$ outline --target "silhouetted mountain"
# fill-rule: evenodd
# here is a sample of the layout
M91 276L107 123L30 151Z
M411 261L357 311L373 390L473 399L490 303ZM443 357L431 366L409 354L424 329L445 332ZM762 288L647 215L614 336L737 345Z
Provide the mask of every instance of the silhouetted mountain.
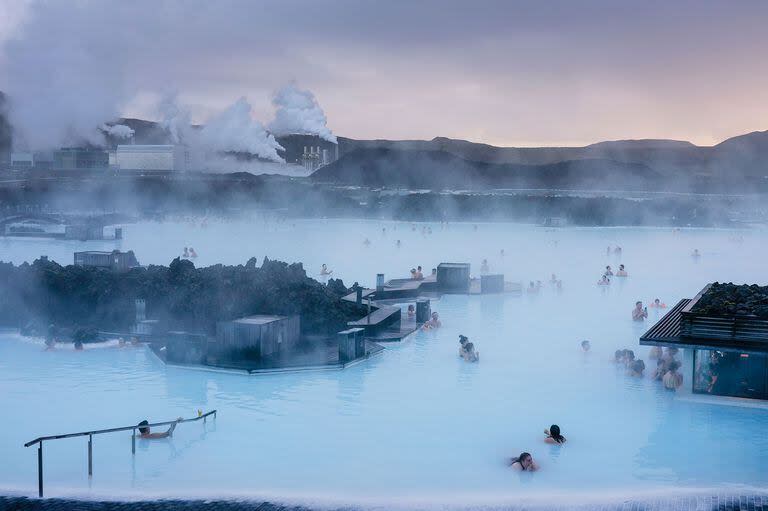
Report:
M734 179L740 177L749 177L762 178L768 180L768 131L754 132L728 139L712 148L709 160L709 168L712 173L727 179Z
M385 186L415 189L438 189L529 188L636 189L652 188L661 184L661 175L645 165L596 159L564 161L546 165L498 164L467 160L445 151L403 150L384 148L354 150L337 161L318 170L311 176L314 181L320 182L375 187Z
M400 141L339 139L340 151L343 155L358 149L386 148L397 150L416 150L445 151L465 159L481 162L502 164L507 163L530 165L545 165L563 161L593 159L646 164L661 173L674 173L682 169L698 172L705 171L710 148L698 147L688 142L664 140L631 140L602 142L582 147L507 148L440 137L427 141Z
M715 186L725 186L731 190L768 186L768 131L752 133L732 138L712 147L695 146L689 142L656 139L608 141L580 147L505 148L439 137L429 141L407 140L403 141L339 139L341 162L336 167L347 164L347 157L360 150L367 151L382 149L410 154L420 151L448 153L468 161L498 165L528 165L548 167L562 162L567 165L553 168L572 169L577 161L583 162L579 168L596 164L595 175L612 170L605 178L611 180L611 187L617 182L643 179L635 173L626 174L626 168L635 169L636 164L665 178L664 186L678 189L695 188L704 191ZM561 181L569 182L574 175L562 176ZM329 174L321 172L320 177L330 178ZM423 166L423 160L411 166ZM345 170L337 177L350 174ZM542 178L537 181L547 182L551 180ZM374 158L376 153L367 152ZM360 160L359 154L354 160Z
M430 140L357 140L339 137L338 150L341 160L317 172L313 179L339 183L423 187L498 187L513 186L601 188L624 188L634 185L644 188L679 189L698 187L703 191L718 187L730 190L768 188L768 130L737 136L710 147L695 146L689 142L658 139L606 141L580 147L550 147L528 148L501 147L441 137ZM158 123L139 119L125 118L115 122L129 126L135 131L133 144L171 144L169 132ZM314 136L290 135L278 138L278 142L287 150L282 154L291 164L300 159L304 146L319 147L335 154L337 147ZM5 97L0 91L0 158L10 152L12 129L4 115ZM128 141L108 136L107 145L111 147ZM250 160L254 155L237 155Z

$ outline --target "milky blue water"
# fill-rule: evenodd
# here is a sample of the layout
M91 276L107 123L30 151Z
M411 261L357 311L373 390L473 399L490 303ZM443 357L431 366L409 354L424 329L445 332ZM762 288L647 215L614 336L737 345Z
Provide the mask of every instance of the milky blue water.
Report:
M652 310L646 325L630 321L633 302L657 297L671 306L713 280L767 283L763 254L768 243L766 231L575 228L553 230L512 224L417 224L331 220L274 222L258 219L225 223L216 219L127 225L122 243L15 240L0 240L0 259L19 263L44 254L68 264L78 249L133 249L141 263L166 263L190 245L198 252L197 265L243 263L251 256L304 262L309 273L317 274L323 262L347 283L374 284L376 272L400 278L418 263L428 270L442 261L471 262L475 273L484 257L510 280L544 282L538 295L446 296L432 304L444 320L441 330L418 333L365 363L340 371L251 376L166 367L144 348L120 348L113 343L79 352L66 348L44 352L41 340L23 338L11 331L0 331L0 409L4 411L0 439L0 490L36 494L36 451L22 443L43 435L194 416L197 409L219 409L216 422L182 424L171 440L139 441L134 458L129 433L94 438L94 477L87 479L86 439L51 441L44 447L46 494L143 498L149 496L239 496L331 502L464 504L506 502L563 495L570 500L606 495L643 495L739 486L768 489L768 409L701 402L689 393L669 394L648 378L632 379L608 360L616 348L631 348L650 365L638 338L661 314ZM535 474L512 473L505 460L523 451L531 452L542 468ZM479 364L464 364L457 356L459 333L469 336L481 353ZM616 268L621 261L631 275L603 289L595 285L606 263ZM569 440L565 446L547 446L542 430L556 422ZM594 351L582 354L577 342L589 338ZM621 245L622 256L606 255L607 245ZM562 291L548 283L552 272L563 281ZM703 254L698 260L689 255L695 247Z

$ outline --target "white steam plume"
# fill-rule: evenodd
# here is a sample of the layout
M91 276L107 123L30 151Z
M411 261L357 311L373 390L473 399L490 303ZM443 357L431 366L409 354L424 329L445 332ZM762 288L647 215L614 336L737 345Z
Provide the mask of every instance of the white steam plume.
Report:
M171 142L175 144L184 144L191 145L194 143L191 123L191 117L189 111L180 105L177 94L164 97L161 101L158 107L159 112L162 118L160 124L168 134Z
M270 131L279 136L293 134L309 134L318 136L333 143L337 143L337 139L327 126L326 116L312 92L300 89L294 84L288 84L275 93L272 102L276 109L275 118L268 126Z
M113 137L118 138L129 139L134 135L135 131L130 127L126 125L121 124L109 125L103 124L101 129L104 133Z
M20 25L14 28L14 33L3 42L2 87L8 97L10 121L14 130L14 145L29 149L49 149L63 145L87 143L104 144L103 133L97 128L104 122L118 117L118 106L124 94L122 72L118 66L105 66L104 45L96 41L89 41L89 36L53 39L53 34L61 33L70 7L62 2L29 3Z
M221 113L208 120L200 134L200 139L203 145L214 151L223 152L228 151L250 153L274 162L285 162L276 152L283 149L272 134L267 133L263 125L252 117L252 108L248 101L243 97Z

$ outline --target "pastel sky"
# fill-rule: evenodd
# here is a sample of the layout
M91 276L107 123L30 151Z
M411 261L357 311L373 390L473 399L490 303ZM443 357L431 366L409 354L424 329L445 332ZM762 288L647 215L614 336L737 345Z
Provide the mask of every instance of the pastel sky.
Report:
M42 77L53 80L72 71L93 78L86 83L61 79L62 87L82 89L80 101L87 101L97 87L120 89L115 108L122 115L157 118L156 104L161 96L175 91L191 108L193 120L201 121L245 95L253 106L255 117L266 123L274 115L270 101L275 90L291 80L315 94L335 134L356 138L423 139L444 136L507 146L578 145L625 138L670 138L708 145L742 133L768 128L768 2L757 0L726 1L690 0L552 0L548 1L440 0L286 0L70 1L0 0L0 90L20 90L26 64ZM56 61L46 49L55 48Z

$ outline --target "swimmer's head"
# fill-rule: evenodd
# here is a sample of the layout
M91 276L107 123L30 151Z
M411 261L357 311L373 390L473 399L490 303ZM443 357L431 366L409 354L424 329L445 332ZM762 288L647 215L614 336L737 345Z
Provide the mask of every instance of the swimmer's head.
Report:
M636 307L640 308L642 305L642 301L637 301L635 305L636 305Z
M522 452L519 456L516 461L520 463L523 468L527 469L531 466L533 461L532 458L531 454L526 452Z
M626 358L628 362L630 362L634 361L635 357L633 350L626 350L625 354L625 358Z
M143 420L138 424L139 428L138 427L139 431L141 434L149 434L150 432L149 423L147 420Z
M459 340L460 344L465 345L463 344L467 343L468 339L467 337L463 335L459 335Z
M589 351L590 347L591 347L590 343L591 342L587 340L583 340L581 343L581 346L584 351Z
M669 366L669 371L675 371L680 368L680 363L676 361L673 361Z
M616 350L614 356L615 360L617 360L617 361L621 359L623 355L623 350Z
M654 303L658 305L659 303L660 305L660 299L656 298L655 300L654 298Z
M558 425L554 424L552 425L551 425L549 429L549 433L550 437L551 437L558 442L562 442L564 439L562 435L561 436L561 431Z
M624 264L620 264L619 268L620 270L624 270Z
M638 373L642 373L644 371L645 367L643 360L637 360L632 363L631 368L634 372Z

